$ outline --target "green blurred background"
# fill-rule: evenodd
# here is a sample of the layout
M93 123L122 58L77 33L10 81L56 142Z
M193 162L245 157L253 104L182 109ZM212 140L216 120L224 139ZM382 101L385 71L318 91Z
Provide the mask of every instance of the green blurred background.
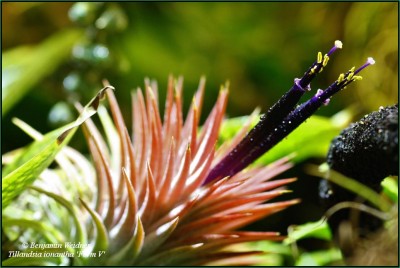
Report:
M398 103L398 3L305 2L301 3L237 3L233 2L171 3L103 3L93 4L88 8L85 4L70 17L68 13L73 3L33 3L2 3L2 40L3 68L2 98L3 106L5 101L4 93L10 88L11 96L19 96L8 105L8 110L2 112L2 153L26 144L30 139L10 123L11 117L19 117L44 133L75 117L73 106L65 104L78 100L85 103L102 85L101 79L107 78L117 90L116 94L126 115L130 121L130 90L143 85L143 79L147 77L158 80L161 101L164 97L168 74L184 75L185 103L186 109L201 75L207 76L205 106L204 113L210 110L216 98L220 85L229 80L231 86L227 114L232 117L250 114L256 106L266 110L291 86L295 77L299 77L315 59L318 51L327 52L337 38L345 43L343 49L334 55L324 72L313 82L313 88L324 88L336 79L339 74L354 66L362 65L368 56L373 56L378 64L362 72L364 78L336 96L329 106L317 112L322 115L331 115L355 103L360 115L386 105ZM18 94L18 83L22 84L23 90ZM97 48L98 53L94 56L93 51Z

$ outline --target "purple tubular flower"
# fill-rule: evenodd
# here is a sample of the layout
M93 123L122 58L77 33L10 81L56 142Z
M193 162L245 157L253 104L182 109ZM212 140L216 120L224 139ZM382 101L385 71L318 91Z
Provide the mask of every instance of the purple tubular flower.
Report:
M247 156L249 148L257 147L268 134L275 128L276 128L289 112L293 110L295 106L305 92L311 90L310 83L323 68L327 63L331 54L338 49L342 47L342 43L340 41L336 41L334 46L323 58L321 52L318 52L317 59L305 73L301 79L295 78L293 87L280 98L280 100L271 107L266 114L262 115L259 122L235 148L216 166L211 171L204 183L205 184L213 180L222 178L227 176L231 176L237 173L235 166L238 162L243 160Z
M212 181L221 179L228 176L232 176L245 168L263 154L274 146L314 113L323 105L329 104L329 98L355 80L361 80L360 76L355 75L369 65L374 64L373 58L369 58L365 64L354 72L354 67L345 74L341 74L338 79L333 84L323 91L319 89L315 95L308 101L294 109L295 106L307 89L309 90L311 81L323 68L327 64L329 57L337 48L342 48L342 42L336 41L334 47L322 58L322 54L318 53L317 61L310 67L301 79L296 79L292 88L275 104L268 110L266 114L262 115L259 122L234 149L213 168L208 175L204 183L206 184Z

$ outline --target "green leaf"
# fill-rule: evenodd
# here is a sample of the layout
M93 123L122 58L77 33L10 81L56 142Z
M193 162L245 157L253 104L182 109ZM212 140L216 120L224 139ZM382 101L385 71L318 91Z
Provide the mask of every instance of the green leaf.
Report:
M57 154L70 140L78 127L86 120L96 113L101 98L103 98L105 90L113 87L105 87L99 91L97 95L87 104L76 121L65 126L44 136L42 140L34 142L24 154L22 154L22 159L17 159L15 160L18 165L17 168L2 178L2 201L3 209L17 196L36 180L41 173L51 164ZM16 167L16 163L11 163L12 167Z
M256 251L259 250L266 252L271 253L282 255L288 255L288 256L292 254L291 251L290 247L280 242L265 240L261 241L251 242L246 243L246 245L249 245L249 248Z
M78 242L82 243L80 244L85 244L87 243L86 238L87 240L87 236L85 227L81 222L78 217L78 215L76 209L71 202L70 202L64 198L58 195L44 190L37 187L31 186L31 188L52 198L61 205L66 208L73 219L76 229L75 240L73 241Z
M290 262L293 258L292 254L291 247L281 242L265 240L262 241L250 242L245 243L245 249L251 251L262 251L266 254L261 255L257 266L284 266L286 259L286 264L290 259Z
M2 221L3 228L4 227L19 226L25 228L31 228L42 235L45 240L46 238L46 242L51 244L52 243L58 243L65 240L65 238L62 233L61 233L56 229L50 225L43 222L26 219L18 219L4 218Z
M2 175L4 177L31 159L41 151L42 151L64 131L67 127L63 126L63 127L50 132L45 135L39 140L34 141L28 146L24 148L21 148L17 155L11 163L4 167ZM18 119L14 118L13 121L18 123Z
M332 248L330 249L304 253L300 255L300 256L297 260L295 265L298 266L322 266L331 264L338 261L342 260L342 256L340 250L336 248Z
M107 250L109 245L109 241L108 234L106 228L103 223L101 216L95 211L88 206L82 199L80 199L81 203L89 213L90 214L95 226L96 231L95 242L92 252L106 251Z
M384 179L381 184L383 188L383 192L394 202L398 203L398 179L396 179L392 177L388 177Z
M354 179L349 178L338 172L332 169L329 170L329 176L325 176L326 169L326 165L322 164L322 170L317 167L318 166L311 165L307 168L307 172L312 175L317 176L323 177L336 184L343 188L344 188L362 197L378 208L384 212L390 210L391 206L390 202L382 197L379 193L376 192L372 189Z
M2 53L3 60L2 65L2 115L6 114L14 104L16 104L31 88L45 77L54 72L54 70L68 58L72 47L75 43L82 35L82 30L74 29L70 29L58 33L50 37L37 46L31 47L24 46L15 48L6 52Z
M312 222L304 224L298 226L290 227L289 231L288 232L288 236L284 241L285 244L290 244L298 240L305 238L316 238L324 240L328 240L328 241L332 239L332 235L329 227L326 221L322 220L320 220L316 222Z

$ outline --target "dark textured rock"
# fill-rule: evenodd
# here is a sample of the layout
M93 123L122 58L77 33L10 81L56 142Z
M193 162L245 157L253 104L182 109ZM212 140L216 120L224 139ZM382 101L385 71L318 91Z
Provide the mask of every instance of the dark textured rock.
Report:
M381 182L386 176L399 174L398 143L398 103L397 105L382 108L365 116L359 121L352 124L340 133L332 142L327 157L327 161L330 167L346 176L356 180L373 189L378 192L381 190ZM364 237L372 231L379 229L382 225L382 221L368 214L350 209L346 209L334 214L328 221L338 240L342 236L338 232L339 227L342 222L349 220L354 213L359 213L358 221L351 223L356 233L362 237ZM350 201L363 202L357 195L357 193L350 192L326 180L321 180L319 190L319 196L326 210L338 203L345 201ZM346 256L351 255L351 250L348 252L343 252Z
M349 177L357 180L367 185L376 190L380 189L380 182L386 177L390 175L399 175L398 153L399 149L398 142L398 105L395 105L380 109L367 115L361 120L342 131L342 133L333 140L327 158L327 162L331 168Z

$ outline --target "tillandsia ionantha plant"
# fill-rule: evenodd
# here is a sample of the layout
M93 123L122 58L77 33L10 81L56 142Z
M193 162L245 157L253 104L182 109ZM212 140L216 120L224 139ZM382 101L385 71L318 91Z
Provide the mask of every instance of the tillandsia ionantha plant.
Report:
M182 111L182 79L169 78L164 116L160 115L156 82L146 80L144 93L140 88L132 94L132 134L129 134L113 91L108 90L107 95L111 110L111 119L103 105L99 107L99 116L105 132L105 139L94 122L89 120L84 123L84 133L89 146L93 164L80 153L68 147L60 153L57 159L60 169L47 169L29 190L25 192L4 211L3 228L11 241L15 241L8 250L4 265L36 264L109 265L159 265L254 264L254 260L242 257L262 253L258 251L242 251L226 247L243 242L266 240L280 240L284 237L276 232L244 231L240 228L297 203L298 199L271 203L266 202L287 192L283 187L295 178L269 180L291 167L290 158L286 157L267 166L249 165L283 139L322 106L327 104L333 95L354 81L362 79L357 73L375 61L371 58L358 69L353 68L343 74L324 90L318 89L311 99L296 107L302 95L311 90L310 83L325 67L333 53L343 45L337 40L334 46L324 57L320 51L316 60L300 79L295 78L293 87L261 117L258 123L247 133L251 121L239 132L233 140L216 148L217 141L228 97L227 85L222 86L216 103L201 128L199 123L205 84L205 80L201 78L198 90L194 97L185 120ZM41 135L30 130L36 138Z

